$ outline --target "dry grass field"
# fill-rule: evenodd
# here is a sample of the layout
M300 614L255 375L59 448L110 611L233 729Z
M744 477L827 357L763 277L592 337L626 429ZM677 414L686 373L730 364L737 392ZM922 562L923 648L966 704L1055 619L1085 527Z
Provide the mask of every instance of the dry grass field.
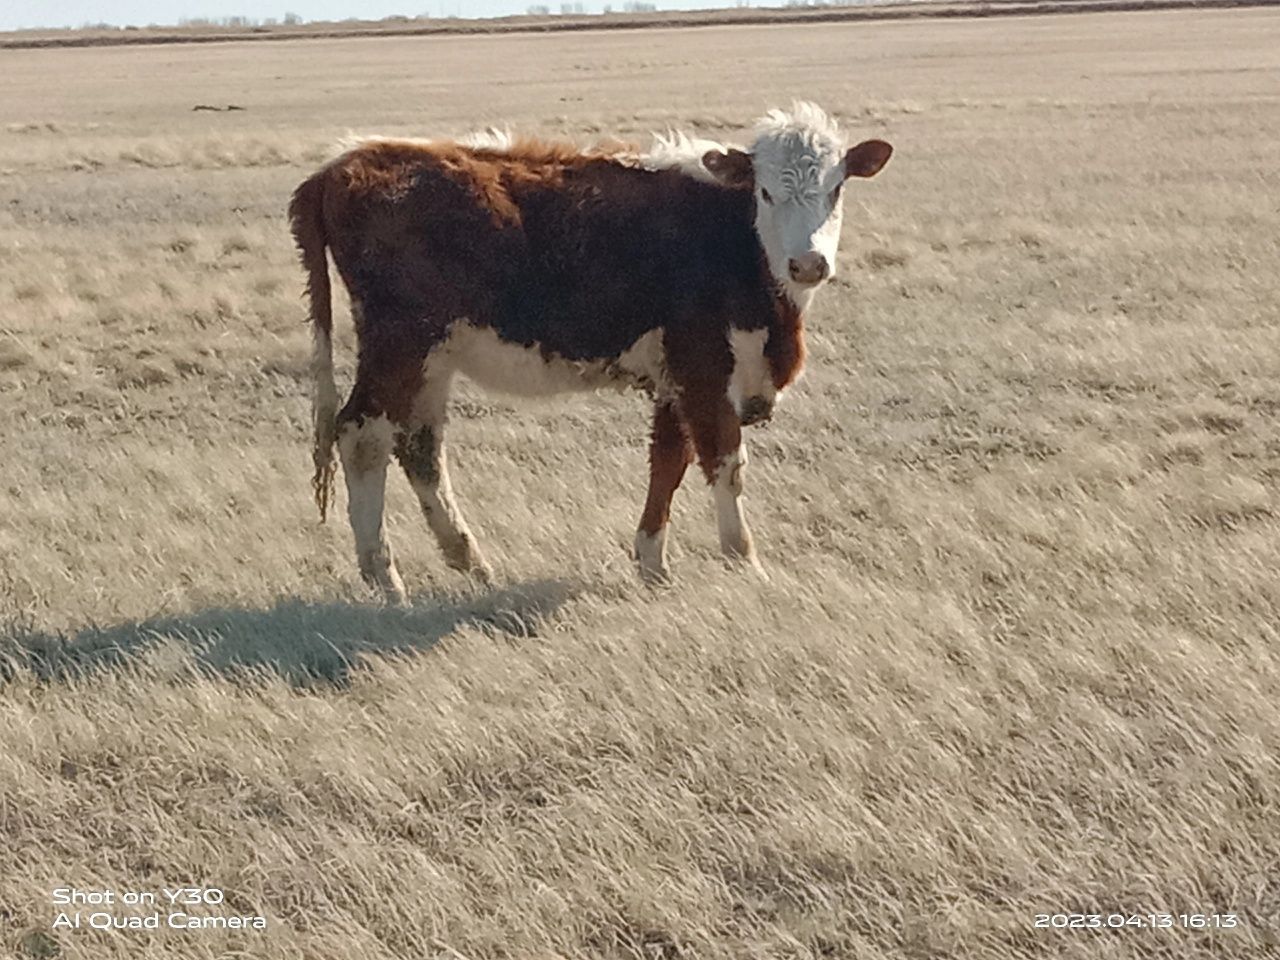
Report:
M1280 316L1280 10L1253 10L662 31L5 52L0 110L0 957L613 960L1280 957ZM751 429L747 503L770 583L720 563L709 494L693 473L675 502L673 587L643 588L627 554L644 492L647 404L638 396L571 396L530 407L464 388L452 412L453 482L499 582L483 590L446 569L401 475L389 482L389 528L414 604L387 611L360 584L343 514L320 527L310 497L306 311L283 213L289 192L348 131L452 135L491 122L583 140L681 125L732 139L762 110L800 94L830 107L854 136L884 136L898 148L884 174L849 191L840 278L815 304L807 374L769 426ZM191 914L266 916L267 930L89 930L55 930L54 888L121 892L190 886L222 889L226 902ZM1173 915L1166 929L1038 929L1036 914ZM352 328L339 310L341 379L350 381ZM1234 914L1236 926L1195 929L1180 914Z

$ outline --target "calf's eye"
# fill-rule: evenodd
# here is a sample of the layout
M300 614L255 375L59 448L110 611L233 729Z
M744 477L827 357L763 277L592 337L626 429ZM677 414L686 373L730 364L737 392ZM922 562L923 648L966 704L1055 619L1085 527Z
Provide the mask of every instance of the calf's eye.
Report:
M760 193L762 200L767 204L772 204L773 200L767 189L762 187Z

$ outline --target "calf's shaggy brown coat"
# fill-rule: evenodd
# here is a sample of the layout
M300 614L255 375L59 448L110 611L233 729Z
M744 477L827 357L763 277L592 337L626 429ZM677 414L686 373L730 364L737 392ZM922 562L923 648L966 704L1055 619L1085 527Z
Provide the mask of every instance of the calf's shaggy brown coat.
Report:
M735 503L741 488L740 428L768 415L774 394L798 376L804 356L800 311L772 276L755 229L756 203L749 158L736 150L705 158L718 177L692 175L683 168L648 169L632 155L527 140L493 146L379 140L362 143L324 167L297 187L288 211L306 272L315 338L315 494L323 517L330 499L335 441L347 476L350 514L363 576L396 601L405 597L381 520L386 466L392 454L401 462L451 566L490 576L452 495L444 460L443 430L449 381L458 370L487 385L526 394L615 384L639 387L655 399L649 484L637 547L665 532L672 495L696 456L709 481L727 486L739 523L720 526L724 551L756 563L751 539ZM351 297L359 345L355 387L337 414L331 359L331 298L326 249ZM727 393L735 365L731 331L759 331L767 395L736 411ZM667 575L660 545L641 572L653 580Z

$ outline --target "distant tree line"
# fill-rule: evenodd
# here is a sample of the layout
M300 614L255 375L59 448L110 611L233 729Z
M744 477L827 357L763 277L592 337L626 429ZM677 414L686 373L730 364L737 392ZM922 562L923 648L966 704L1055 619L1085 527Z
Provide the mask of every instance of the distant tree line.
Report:
M649 13L656 12L659 8L657 3L640 0L627 0L621 6L622 11L628 13ZM562 2L559 7L559 14L564 15L583 15L587 12L583 2ZM552 12L550 6L542 4L527 6L526 13L532 16L548 16ZM603 14L610 14L614 12L613 5L604 5Z
M304 22L302 17L296 13L286 12L282 18L269 17L260 19L243 16L228 16L217 18L198 17L182 18L178 19L178 25L184 27L210 27L245 28L261 26L276 26L282 24L288 26L297 26Z

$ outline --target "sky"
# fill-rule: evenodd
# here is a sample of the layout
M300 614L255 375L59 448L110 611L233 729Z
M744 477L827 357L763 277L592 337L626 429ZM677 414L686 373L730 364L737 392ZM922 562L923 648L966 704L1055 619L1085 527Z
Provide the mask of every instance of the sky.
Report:
M542 4L558 12L561 0L265 0L91 0L0 0L0 30L107 23L119 26L172 25L185 18L244 16L254 19L281 18L289 11L307 20L378 19L391 15L488 17L524 13L531 4ZM689 9L736 6L736 0L652 0L661 9ZM620 10L626 0L579 0L587 13L599 13L607 2ZM780 4L784 0L754 0L757 6Z

